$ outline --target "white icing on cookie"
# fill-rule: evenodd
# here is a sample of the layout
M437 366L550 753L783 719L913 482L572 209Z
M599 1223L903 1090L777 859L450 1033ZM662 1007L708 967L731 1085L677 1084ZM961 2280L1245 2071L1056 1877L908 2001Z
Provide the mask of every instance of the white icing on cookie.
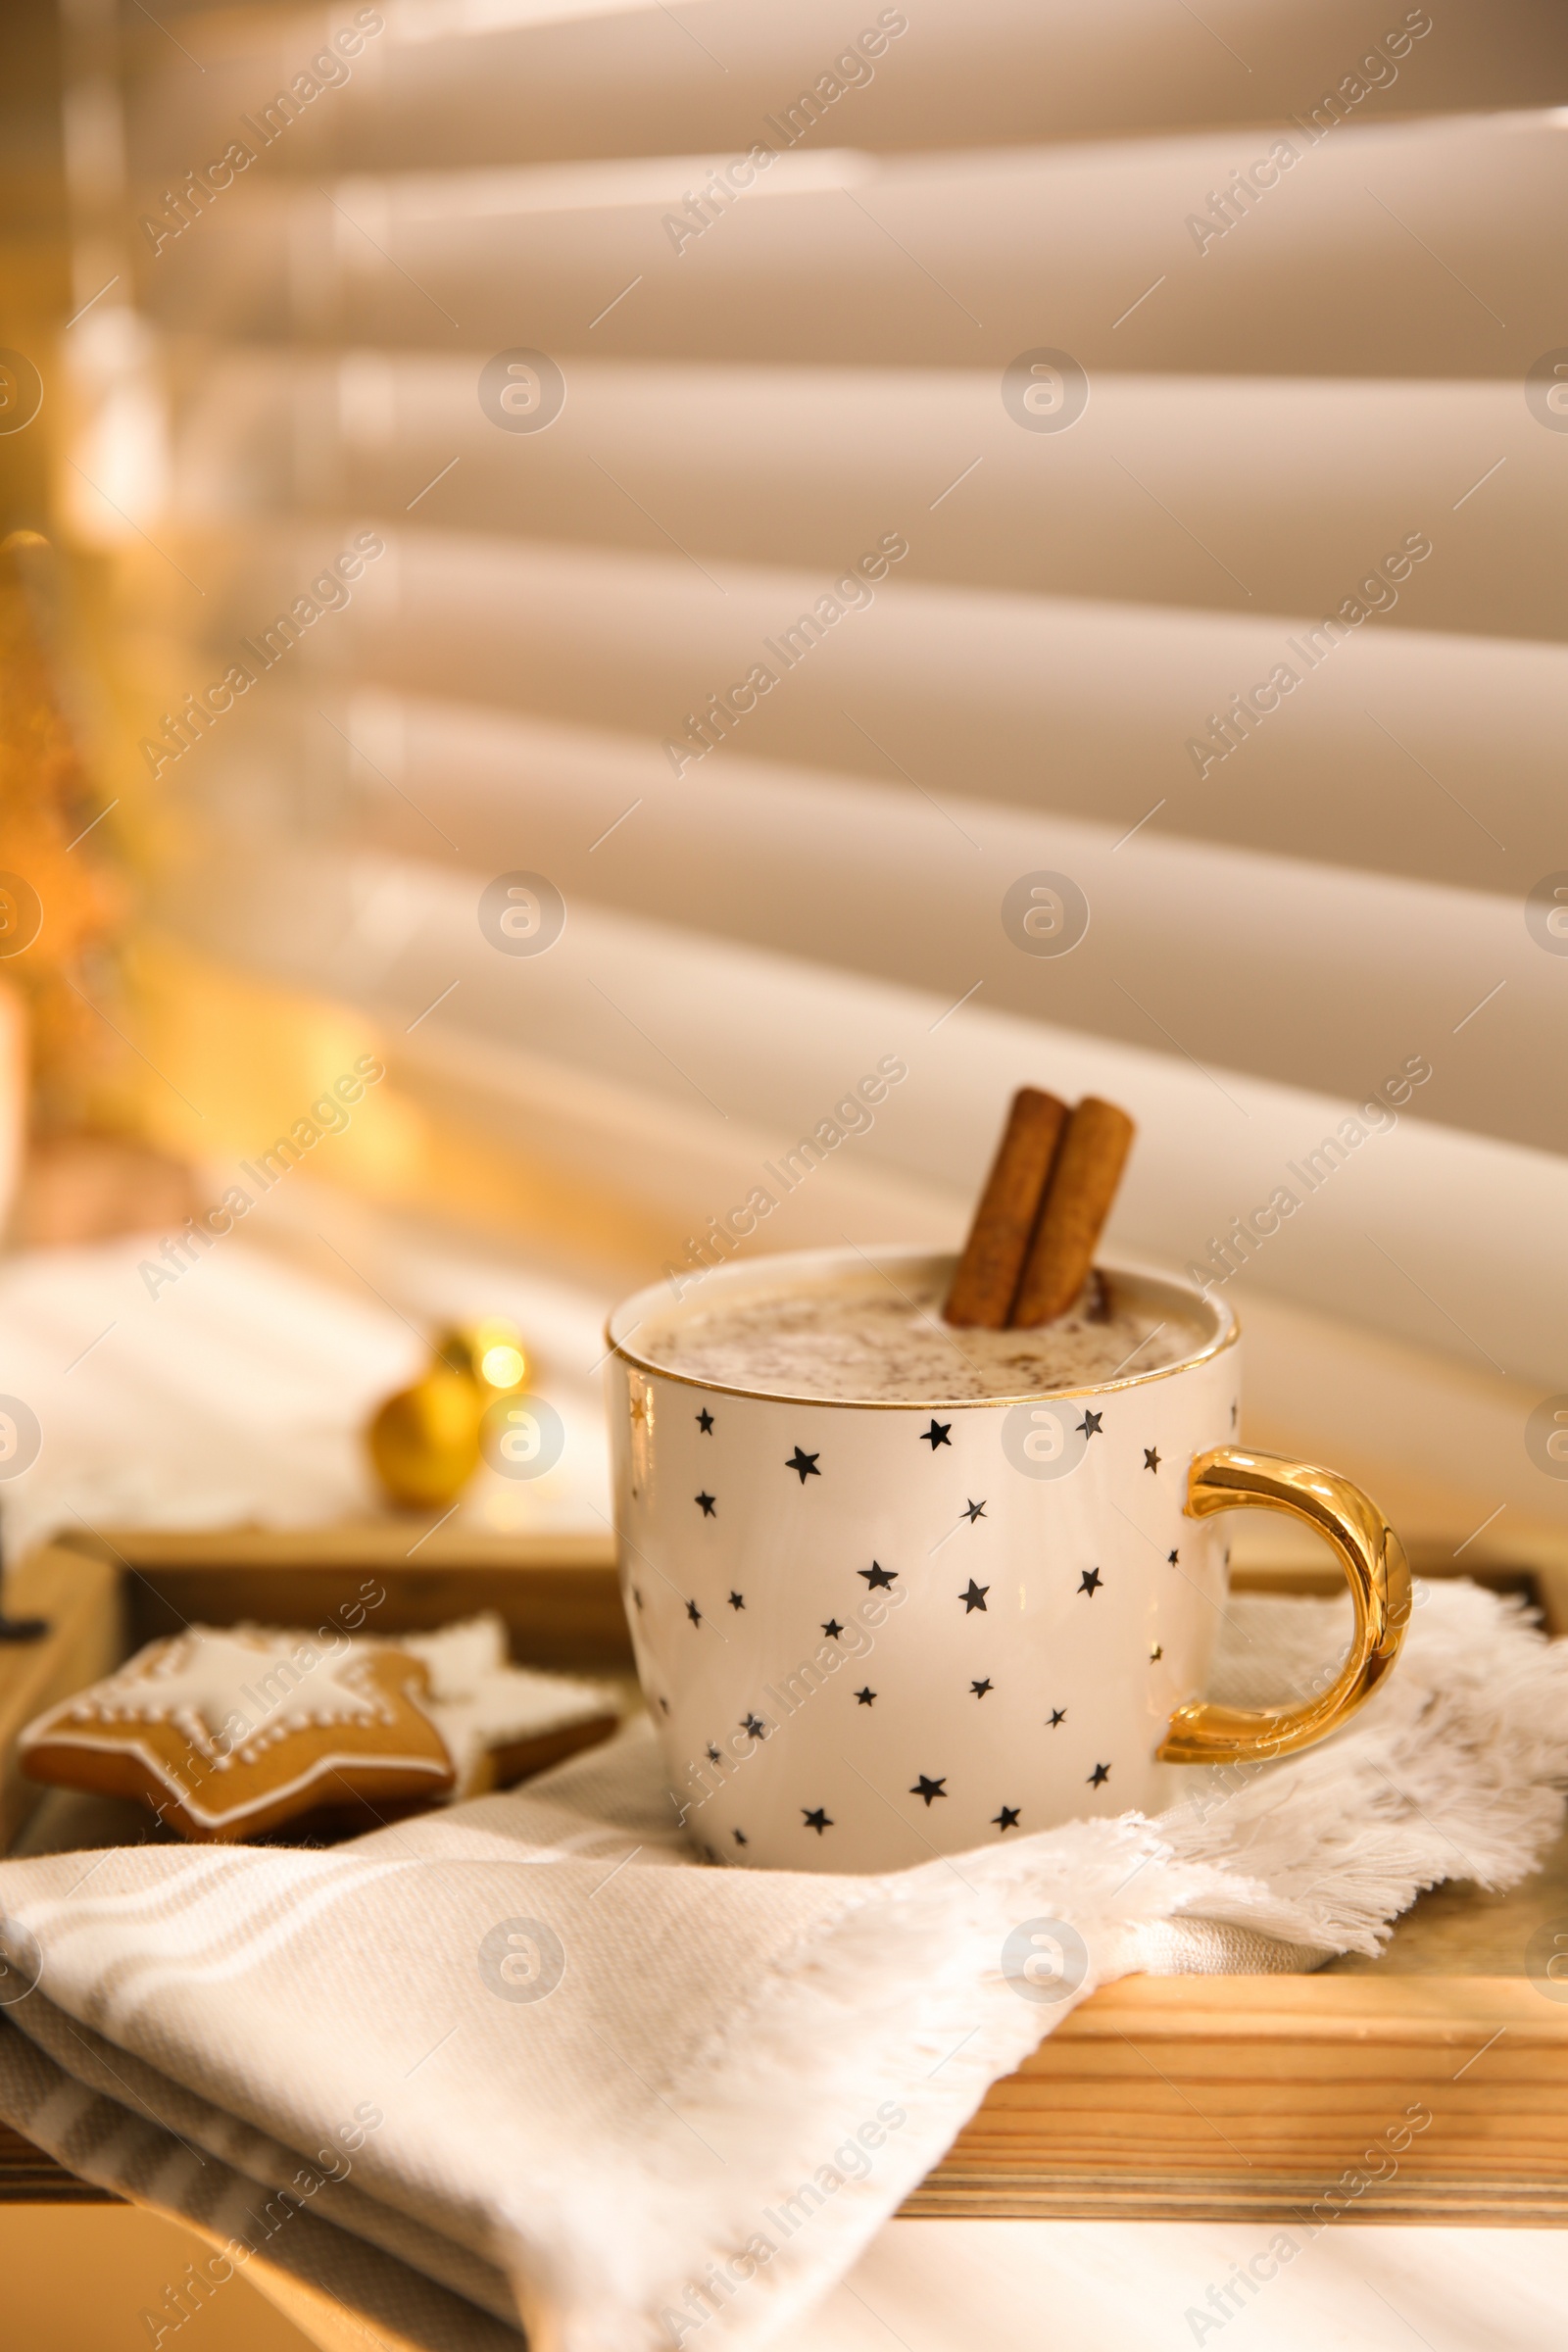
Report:
M85 1693L70 1708L71 1721L132 1721L172 1724L204 1757L221 1769L234 1759L250 1761L293 1731L338 1723L389 1723L395 1719L377 1691L360 1686L364 1660L325 1657L300 1636L199 1628L143 1651L122 1671Z

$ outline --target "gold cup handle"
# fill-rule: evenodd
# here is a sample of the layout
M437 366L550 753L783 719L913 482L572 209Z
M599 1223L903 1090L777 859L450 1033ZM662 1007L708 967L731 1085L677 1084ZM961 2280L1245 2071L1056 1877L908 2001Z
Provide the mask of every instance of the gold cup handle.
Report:
M1164 1762L1213 1764L1277 1757L1310 1745L1346 1721L1364 1701L1392 1667L1402 1641L1411 1606L1410 1573L1402 1545L1377 1506L1354 1485L1332 1471L1223 1446L1194 1459L1185 1512L1200 1519L1233 1507L1277 1509L1300 1519L1328 1540L1345 1569L1354 1604L1354 1632L1348 1654L1334 1683L1319 1694L1296 1705L1252 1710L1198 1700L1176 1709L1157 1756Z

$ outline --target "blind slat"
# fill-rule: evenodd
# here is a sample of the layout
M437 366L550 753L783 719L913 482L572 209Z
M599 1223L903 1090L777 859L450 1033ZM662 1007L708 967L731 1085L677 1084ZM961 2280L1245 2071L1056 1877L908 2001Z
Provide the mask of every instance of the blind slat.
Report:
M746 151L855 45L871 69L848 67L809 136L881 150L1099 138L1304 116L1375 48L1383 52L1355 111L1370 118L1532 105L1568 65L1568 34L1552 0L1446 0L1436 37L1400 40L1401 7L1370 19L1360 0L1248 0L1196 13L1152 0L1124 0L1087 12L1074 0L925 0L904 12L909 28L876 49L877 5L847 15L837 0L792 0L789 9L760 10L749 0L709 0L691 27L661 7L460 6L381 0L385 27L351 63L351 79L301 111L273 162L306 174L330 157L359 168L401 170L519 160ZM321 15L279 9L183 14L180 38L205 69L199 82L150 24L136 45L132 151L143 172L160 179L287 82L322 42Z
M347 179L326 190L239 183L156 256L141 243L141 297L168 328L232 335L502 350L525 340L548 353L836 365L1000 367L1043 343L1068 351L1084 368L1296 375L1520 376L1561 332L1556 287L1568 242L1568 141L1550 114L1352 129L1309 152L1205 251L1186 222L1236 169L1269 153L1268 132L1100 146L886 160L856 190L744 198L679 252L657 204L553 213L500 210L494 175Z
M1097 375L1084 416L1066 435L1024 431L1004 406L998 371L772 370L571 363L561 416L543 434L503 431L479 404L482 355L298 357L263 349L207 349L175 424L176 506L193 528L230 516L369 511L431 528L669 554L664 517L693 557L832 572L899 516L909 540L897 579L1258 614L1330 612L1392 554L1402 577L1372 590L1400 626L1539 639L1568 635L1568 586L1518 561L1519 538L1546 514L1568 521L1568 466L1512 383ZM1431 537L1435 559L1410 566L1398 554L1410 532Z

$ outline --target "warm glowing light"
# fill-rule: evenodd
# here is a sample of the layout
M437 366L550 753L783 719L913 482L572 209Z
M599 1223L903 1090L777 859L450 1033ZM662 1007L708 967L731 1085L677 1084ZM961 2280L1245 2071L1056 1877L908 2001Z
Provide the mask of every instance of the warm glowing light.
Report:
M525 1370L525 1360L521 1351L513 1345L497 1345L488 1348L481 1357L480 1368L482 1376L488 1385L498 1389L510 1389L521 1381Z

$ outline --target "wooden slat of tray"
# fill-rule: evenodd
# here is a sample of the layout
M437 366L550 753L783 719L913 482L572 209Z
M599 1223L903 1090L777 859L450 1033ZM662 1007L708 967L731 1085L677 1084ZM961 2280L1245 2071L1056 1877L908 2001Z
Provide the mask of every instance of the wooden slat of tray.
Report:
M41 1550L21 1561L7 1579L5 1595L8 1612L18 1618L41 1616L50 1623L48 1638L32 1643L0 1643L0 1854L9 1847L38 1802L40 1789L22 1776L16 1762L16 1736L37 1713L111 1671L125 1651L120 1578L112 1566L66 1550Z
M70 2173L0 2122L0 2204L91 2204L123 2201Z
M1012 2078L994 2085L979 2113L904 2210L925 2216L1303 2217L1349 2171L1388 2177L1341 2200L1348 2219L1568 2222L1568 2010L1543 1997L1530 1979L1390 1977L1131 1978L1107 1987L1072 2014ZM1397 2156L1368 2152L1407 2116L1413 2138Z
M79 1546L120 1566L125 1587L131 1647L194 1622L314 1626L330 1620L352 1626L359 1606L369 1609L359 1630L424 1631L490 1608L507 1622L516 1654L541 1667L596 1673L631 1669L632 1652L619 1594L612 1538L595 1535L501 1536L455 1533L439 1523L379 1519L319 1530L237 1529L215 1533L113 1531Z
M922 2216L1311 2220L1313 2207L1412 2106L1432 2113L1390 2178L1342 2202L1347 2220L1568 2224L1568 2006L1549 2001L1524 1972L1524 1944L1543 1921L1568 1918L1568 1841L1560 1842L1549 1869L1507 1896L1487 1897L1449 1885L1421 1899L1400 1923L1383 1960L1342 1962L1313 1977L1126 1979L1077 2008L1013 2077L993 2086L976 2117L903 2210ZM117 1557L136 1641L193 1619L318 1623L374 1573L387 1592L372 1620L390 1632L429 1626L486 1605L501 1610L519 1655L542 1664L604 1670L628 1655L609 1539L474 1539L382 1521L312 1534L113 1535L104 1557ZM79 2200L100 2195L0 2128L0 2201ZM1494 1557L1456 1565L1536 1601L1553 1633L1568 1631L1568 1578L1553 1564ZM1250 1589L1334 1592L1337 1576L1308 1565L1236 1578ZM57 1552L33 1567L70 1585L80 1570ZM1451 1555L1420 1553L1420 1573L1456 1573Z

